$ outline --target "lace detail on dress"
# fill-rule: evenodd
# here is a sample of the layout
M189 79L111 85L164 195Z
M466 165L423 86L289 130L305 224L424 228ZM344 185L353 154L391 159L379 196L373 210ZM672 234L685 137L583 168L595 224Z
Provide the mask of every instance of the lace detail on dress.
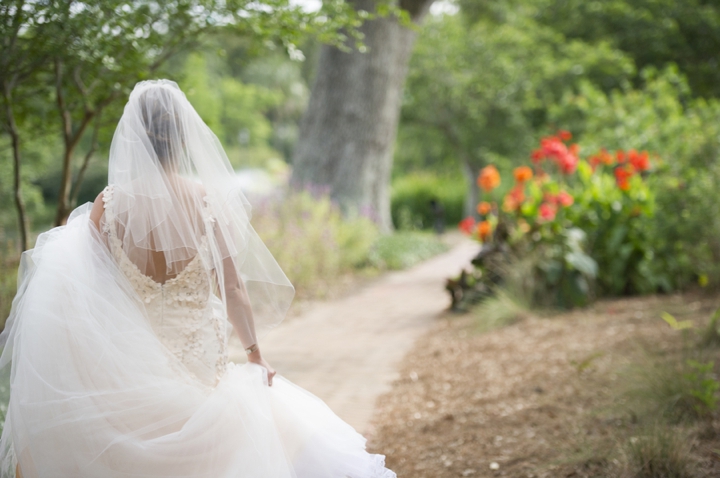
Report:
M113 187L109 185L103 192L103 199L105 210L105 221L102 228L108 239L109 248L121 271L125 275L145 306L155 332L171 353L191 370L196 369L198 364L203 365L202 369L213 370L215 384L225 372L227 364L227 341L224 314L216 312L209 302L213 296L211 289L211 274L206 265L212 263L209 259L210 251L208 233L201 236L198 253L179 274L163 283L159 283L143 273L124 251L115 229L115 215L112 207ZM206 209L203 213L207 231L211 236L214 219ZM205 373L195 373L195 375L208 375Z

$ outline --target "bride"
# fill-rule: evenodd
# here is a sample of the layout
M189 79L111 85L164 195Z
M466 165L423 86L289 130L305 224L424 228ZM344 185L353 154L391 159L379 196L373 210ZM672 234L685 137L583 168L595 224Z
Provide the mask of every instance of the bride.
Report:
M282 320L294 294L292 286L250 225L250 206L236 184L224 150L173 81L143 81L133 89L110 148L109 185L93 203L75 209L67 224L40 235L35 248L23 254L17 295L1 341L0 367L10 376L11 392L0 448L0 476L47 477L390 478L396 475L384 467L384 456L367 454L363 437L336 416L322 401L277 375L263 358L257 340ZM227 362L227 336L231 326L248 353L248 363L242 366Z

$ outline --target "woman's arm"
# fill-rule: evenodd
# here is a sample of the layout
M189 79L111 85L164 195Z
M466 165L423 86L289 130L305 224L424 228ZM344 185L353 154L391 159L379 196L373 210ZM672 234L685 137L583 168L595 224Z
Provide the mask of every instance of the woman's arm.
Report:
M223 275L228 317L229 320L240 339L244 349L255 348L248 356L249 361L260 365L267 369L268 377L268 385L272 386L272 380L276 372L262 357L257 341L252 310L247 289L236 271L233 259L229 257L223 260Z
M90 219L95 225L99 232L100 228L100 222L104 212L103 193L101 192L96 198L93 205L90 215Z

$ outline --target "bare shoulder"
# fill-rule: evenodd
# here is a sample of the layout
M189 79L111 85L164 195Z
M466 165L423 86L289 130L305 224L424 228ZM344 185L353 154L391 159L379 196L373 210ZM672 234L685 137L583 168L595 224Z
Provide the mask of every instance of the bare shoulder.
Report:
M98 229L100 229L100 221L104 213L104 209L103 192L100 192L94 201L90 216L91 221L95 224Z
M192 181L188 181L191 185L193 193L198 196L202 198L206 195L206 190L203 184Z
M206 194L206 190L204 186L200 183L184 178L182 178L182 189L184 189L182 195L188 198L198 199L201 200Z

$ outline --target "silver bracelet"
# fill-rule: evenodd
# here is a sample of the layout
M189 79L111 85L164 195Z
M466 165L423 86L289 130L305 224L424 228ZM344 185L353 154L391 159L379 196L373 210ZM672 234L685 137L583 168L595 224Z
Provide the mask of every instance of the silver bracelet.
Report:
M245 349L246 354L249 355L258 350L258 346L257 344L253 344L253 345Z

